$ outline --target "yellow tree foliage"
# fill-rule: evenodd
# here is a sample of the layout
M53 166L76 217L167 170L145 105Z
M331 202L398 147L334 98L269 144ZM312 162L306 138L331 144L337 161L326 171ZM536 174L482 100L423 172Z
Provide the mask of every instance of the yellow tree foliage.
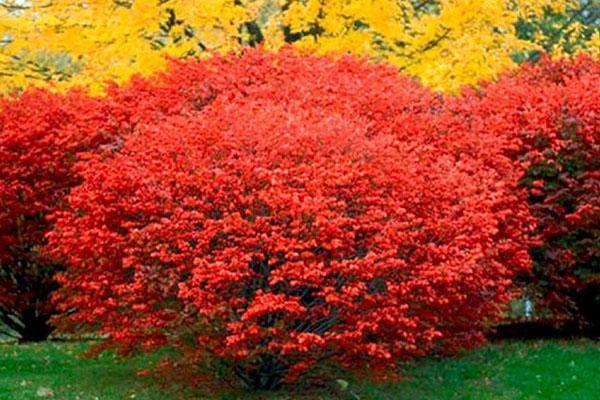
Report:
M260 43L268 49L276 49L288 43L309 51L320 53L352 53L377 59L386 59L406 73L414 75L435 89L454 91L464 84L472 84L483 78L493 77L498 71L512 65L511 54L534 48L532 42L517 38L515 24L519 18L536 17L547 6L559 13L569 6L569 1L541 0L185 0L0 0L0 93L30 85L51 85L61 90L78 84L99 91L107 80L123 81L135 73L148 74L165 66L165 54L176 57L205 56L215 52L235 51L241 47Z

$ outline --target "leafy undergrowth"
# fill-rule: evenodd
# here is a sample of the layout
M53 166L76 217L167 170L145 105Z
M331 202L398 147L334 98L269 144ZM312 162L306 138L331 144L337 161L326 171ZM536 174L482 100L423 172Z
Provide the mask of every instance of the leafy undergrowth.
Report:
M282 391L271 394L250 394L230 391L211 397L215 399L294 399L301 398L330 400L337 399L479 399L596 399L600 390L600 343L588 340L565 341L504 342L488 346L460 357L440 361L428 360L405 368L403 374L405 378L400 382L379 385L353 381L347 377L340 376L341 381L338 389L312 391L304 395ZM104 353L97 359L83 359L77 356L89 346L84 343L49 343L21 345L8 344L0 345L0 400L24 400L48 398L75 400L96 399L100 400L131 399L145 400L170 398L183 400L205 398L196 391L176 386L165 387L152 378L136 376L136 371L150 367L157 357L141 356L124 361L111 354Z

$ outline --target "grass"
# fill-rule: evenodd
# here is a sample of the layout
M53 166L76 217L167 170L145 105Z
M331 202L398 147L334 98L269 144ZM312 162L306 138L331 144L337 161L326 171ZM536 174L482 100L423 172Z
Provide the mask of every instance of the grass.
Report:
M402 381L380 385L353 381L347 377L339 377L351 382L347 390L335 393L313 392L306 399L375 399L379 400L466 399L484 400L489 399L598 399L600 395L600 343L587 340L571 341L542 341L497 343L452 359L423 361L404 369ZM167 388L157 385L152 378L137 377L135 371L150 367L155 358L148 356L141 356L125 361L106 353L97 359L83 359L77 356L89 346L84 343L50 343L22 345L8 344L0 345L0 400L27 400L48 398L69 400L172 399L182 400L206 398L190 389L173 386ZM250 394L237 392L220 395L212 398L221 400L246 399L296 399L299 395L283 392L268 394Z

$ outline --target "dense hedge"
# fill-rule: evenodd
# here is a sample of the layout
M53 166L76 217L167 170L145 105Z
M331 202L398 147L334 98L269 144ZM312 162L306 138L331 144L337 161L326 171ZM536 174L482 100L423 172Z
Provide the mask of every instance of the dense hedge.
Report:
M136 78L123 87L111 86L103 98L91 98L78 91L59 96L36 90L3 101L0 107L0 318L27 339L28 331L48 333L47 319L54 310L48 299L56 272L62 288L54 298L61 315L54 321L64 333L90 331L108 336L103 345L127 352L171 346L180 350L183 364L211 366L256 388L273 388L325 362L380 371L392 368L398 360L433 353L448 353L480 343L486 330L499 321L520 283L523 294L536 300L535 316L559 323L571 319L592 320L588 307L598 295L599 158L599 64L586 57L557 63L546 59L451 99L437 95L390 68L347 57L336 61L281 51L274 54L251 49L242 55L173 63L169 71L146 79Z

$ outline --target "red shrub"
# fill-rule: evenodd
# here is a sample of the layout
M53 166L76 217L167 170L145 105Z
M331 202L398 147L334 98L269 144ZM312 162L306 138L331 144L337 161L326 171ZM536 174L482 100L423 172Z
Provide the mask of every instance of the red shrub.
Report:
M559 324L572 319L598 324L598 308L600 304L600 100L600 63L582 55L573 61L551 61L545 58L538 64L525 66L519 71L503 76L496 82L485 85L481 90L467 92L449 108L458 113L460 128L479 135L503 137L511 146L506 146L506 153L527 169L520 183L528 189L530 210L537 220L540 244L532 249L534 268L530 273L520 277L528 296L536 300L536 316Z
M78 152L94 148L111 139L106 126L110 123L98 102L76 91L64 96L51 94L41 89L23 93L19 98L7 98L0 101L0 329L9 328L11 332L19 334L23 340L44 339L50 331L47 321L52 309L47 297L55 285L51 279L57 266L50 260L43 257L39 251L49 226L45 216L59 206L62 196L79 181L71 169Z
M268 388L299 375L318 362L329 360L351 367L387 368L398 359L470 346L480 341L486 327L509 298L510 278L530 265L527 250L528 210L514 193L519 170L501 152L493 136L479 138L457 130L444 131L438 127L439 99L413 82L399 77L393 70L348 58L335 62L326 59L250 51L239 57L216 58L209 61L180 63L154 81L138 81L113 98L143 98L132 106L132 120L161 108L172 115L161 121L139 124L135 132L127 136L119 152L92 156L77 168L85 182L69 193L67 210L56 214L56 228L50 235L51 254L69 265L60 278L64 326L83 324L109 335L109 342L125 351L168 344L183 349L186 362L197 363L208 355L227 362L232 371L250 386Z

